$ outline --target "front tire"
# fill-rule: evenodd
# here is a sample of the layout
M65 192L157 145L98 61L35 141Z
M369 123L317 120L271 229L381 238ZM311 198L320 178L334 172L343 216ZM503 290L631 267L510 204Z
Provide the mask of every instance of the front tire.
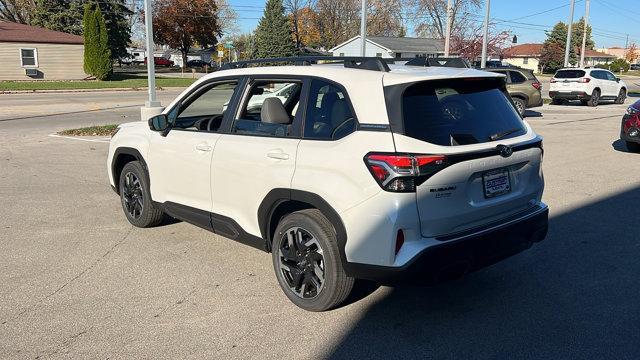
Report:
M141 163L137 161L133 161L126 164L120 173L119 186L122 207L127 219L132 225L142 228L151 227L159 224L162 220L164 215L162 211L156 208L151 200L147 174Z
M598 106L600 97L600 92L598 89L594 89L590 98L587 103L587 105L591 107L595 107Z
M626 90L622 88L621 88L619 92L619 94L615 101L615 104L624 104L624 103L626 99Z
M284 217L277 226L274 236L272 250L272 258L277 280L285 295L297 306L308 311L325 311L338 305L345 300L353 288L354 278L346 275L342 265L336 235L332 225L326 217L317 209L307 209L290 214Z

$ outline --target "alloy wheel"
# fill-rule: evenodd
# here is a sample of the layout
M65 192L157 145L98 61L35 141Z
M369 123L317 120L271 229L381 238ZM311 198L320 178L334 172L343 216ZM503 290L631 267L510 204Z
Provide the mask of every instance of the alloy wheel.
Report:
M316 297L322 291L325 280L325 266L323 252L318 241L312 234L300 227L293 227L283 233L279 249L279 270L288 287L299 297L305 299L311 299Z
M132 172L127 172L125 176L122 192L125 207L127 212L132 218L136 219L141 216L144 204L143 201L143 197L142 186L138 177Z

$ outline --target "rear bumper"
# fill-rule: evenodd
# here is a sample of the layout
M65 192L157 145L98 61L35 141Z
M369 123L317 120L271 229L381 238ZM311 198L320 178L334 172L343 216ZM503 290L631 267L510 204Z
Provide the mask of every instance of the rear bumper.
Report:
M548 228L548 208L543 204L538 208L515 220L505 221L504 224L468 232L456 238L444 240L441 244L434 245L426 248L405 265L401 267L390 267L350 263L350 274L357 278L372 280L386 283L411 280L432 282L448 272L460 269L464 271L473 271L493 264L529 248L534 243L545 239Z
M552 99L573 100L587 100L591 98L590 94L585 93L587 92L581 91L561 92L555 91L551 91L550 90L549 95Z

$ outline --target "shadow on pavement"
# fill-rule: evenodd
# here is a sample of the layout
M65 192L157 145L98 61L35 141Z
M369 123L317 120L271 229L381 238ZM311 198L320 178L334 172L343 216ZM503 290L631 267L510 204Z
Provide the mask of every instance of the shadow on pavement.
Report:
M402 359L411 358L500 359L637 358L640 353L640 236L636 209L640 199L640 187L551 217L548 239L521 254L458 280L431 287L402 286L389 289L389 294L373 305L330 352L327 357L336 359L351 358Z
M540 112L532 110L525 110L524 117L527 118L536 117L540 117L544 116Z
M628 153L630 152L627 148L624 140L620 139L616 139L612 144L613 149L617 151L622 152Z

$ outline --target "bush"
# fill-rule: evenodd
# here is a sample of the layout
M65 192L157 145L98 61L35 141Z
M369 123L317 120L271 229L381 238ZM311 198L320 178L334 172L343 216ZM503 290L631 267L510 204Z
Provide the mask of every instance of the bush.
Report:
M627 72L629 69L630 65L626 60L622 59L617 59L615 60L609 64L608 69L613 72L618 72L622 71Z

